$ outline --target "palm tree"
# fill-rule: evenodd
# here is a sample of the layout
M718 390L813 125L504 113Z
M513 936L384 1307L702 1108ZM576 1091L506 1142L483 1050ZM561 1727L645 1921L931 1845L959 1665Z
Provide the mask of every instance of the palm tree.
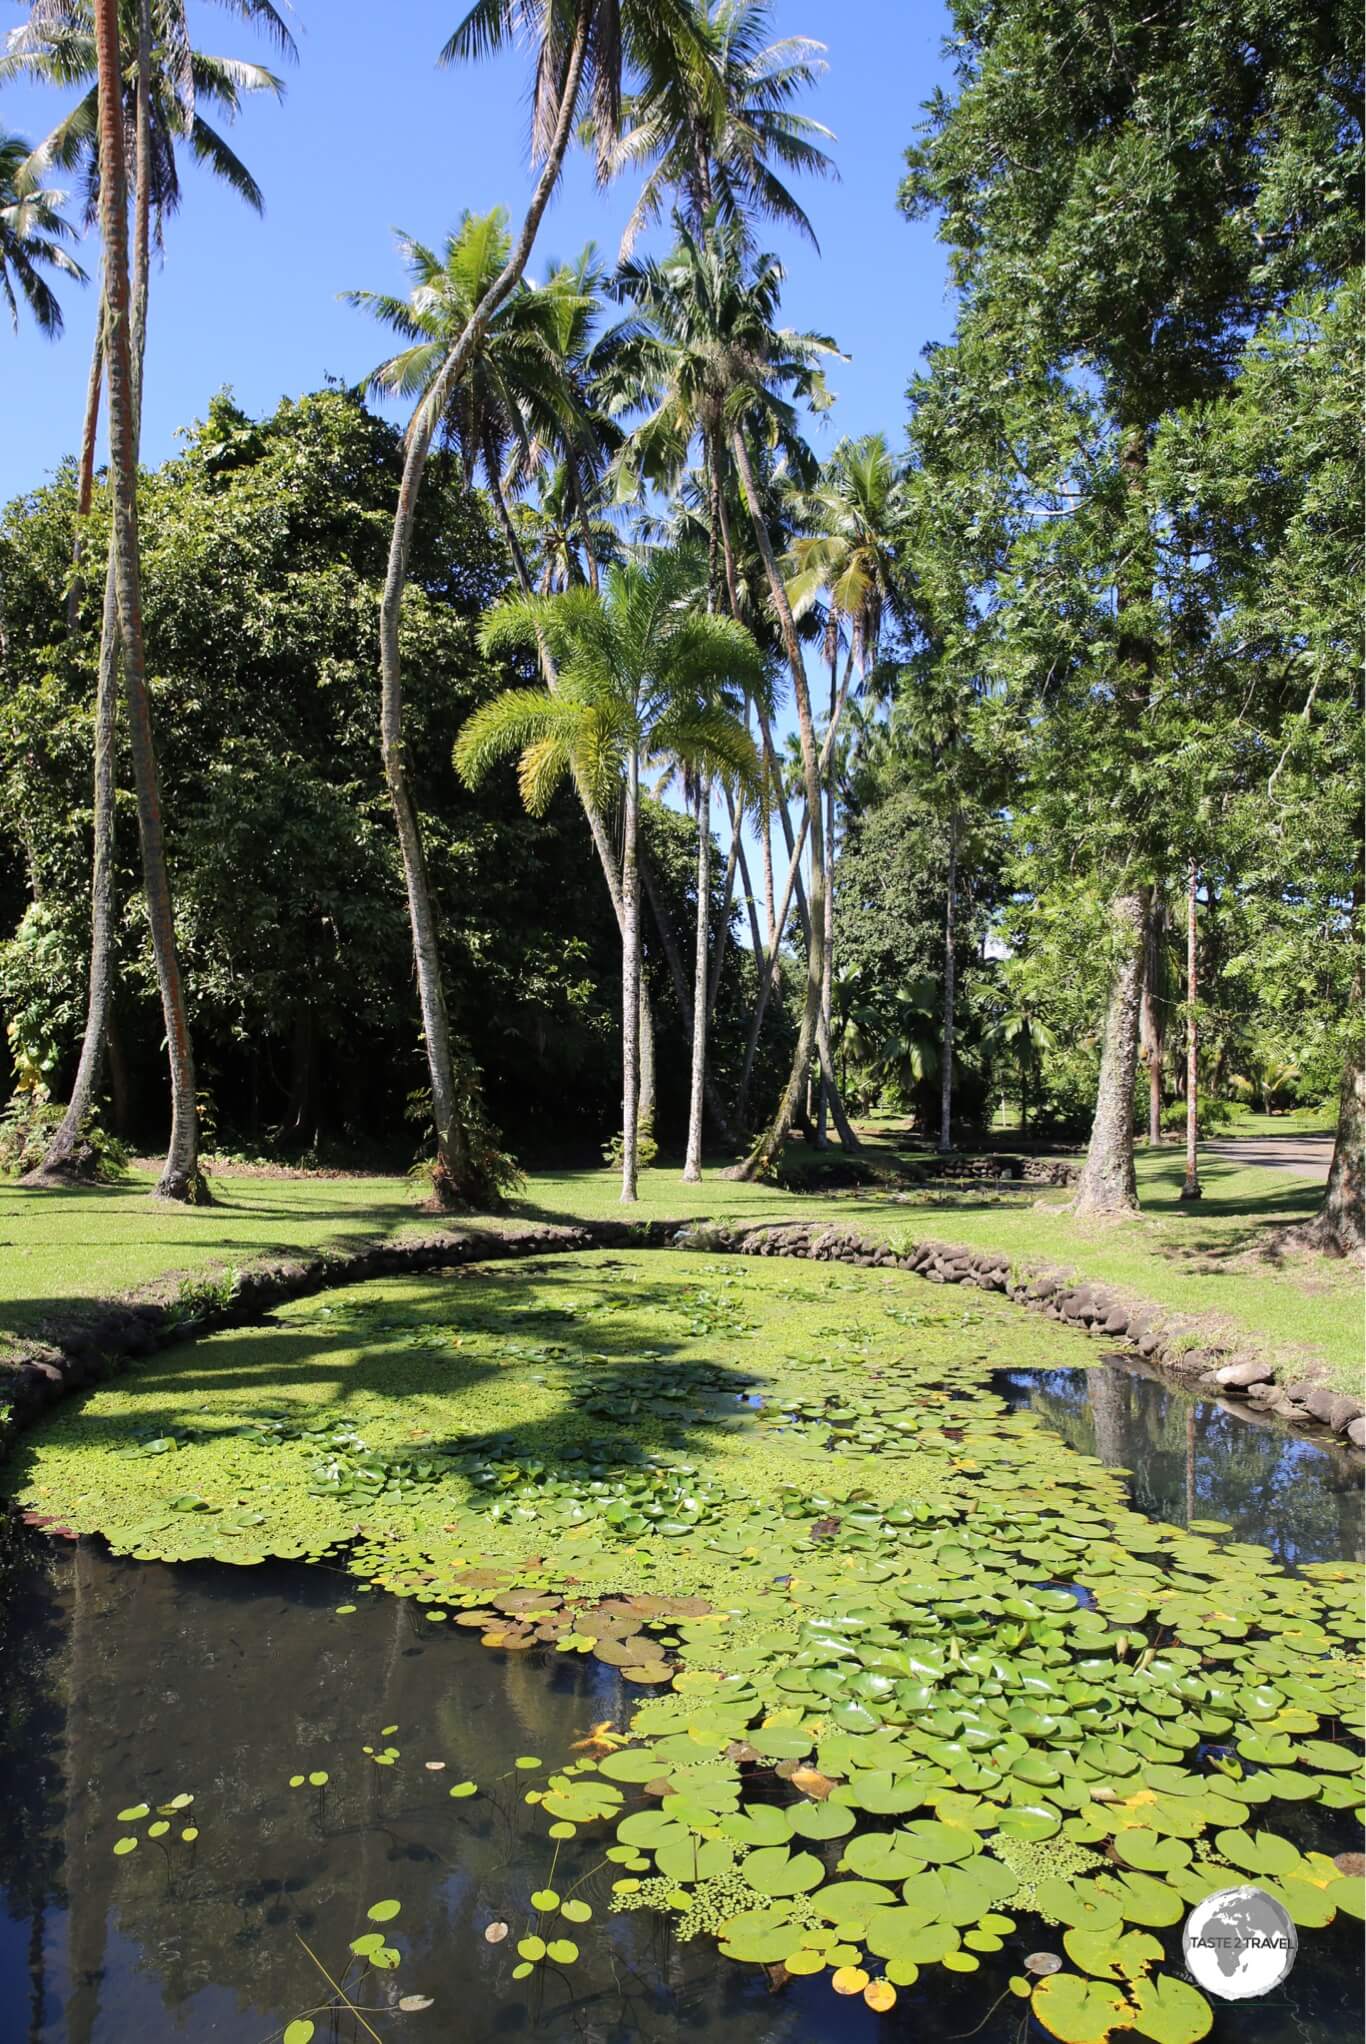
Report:
M1180 1199L1188 1203L1203 1197L1198 1166L1198 1062L1199 1040L1198 1004L1198 867L1193 859L1189 867L1187 894L1187 989L1186 1153L1184 1178Z
M1005 991L1005 1004L987 1033L986 1048L993 1053L1006 1052L1016 1060L1020 1085L1020 1127L1022 1133L1028 1131L1029 1081L1037 1072L1042 1054L1056 1046L1056 1036L1041 1014L1035 997L1023 989L1014 977L1007 977Z
M133 135L134 177L133 277L130 334L133 461L138 455L151 248L180 199L177 144L183 144L259 211L262 198L253 178L197 108L201 98L235 116L245 91L284 91L280 80L262 67L191 50L182 0L121 0L114 21L120 41L121 104L126 132ZM65 1114L32 1181L40 1185L83 1173L86 1164L85 1127L99 1089L113 989L114 748L117 717L119 640L113 545L106 568L95 712L91 954L86 1019L80 1056ZM99 68L91 0L55 0L11 36L0 78L23 73L57 85L85 87L74 107L30 156L28 175L51 163L83 172L87 218L93 221L102 204ZM81 521L90 509L97 422L106 337L103 313L97 320L82 437L68 622L74 628L81 597ZM234 12L264 28L290 53L293 41L271 0L223 0ZM172 1110L181 1127L198 1112L192 1095ZM179 1032L188 1040L188 1020L182 1014Z
M782 222L816 242L807 214L773 166L820 175L834 175L834 166L820 144L835 139L825 126L792 110L792 101L825 71L823 44L801 36L766 43L772 9L768 0L698 0L693 15L695 34L686 63L669 63L624 102L624 130L608 154L608 174L650 166L621 240L621 257L628 256L642 229L659 218L671 194L686 223L696 230L713 208L720 219L747 227L755 216Z
M40 270L47 268L83 283L87 273L62 244L74 237L74 230L61 211L66 194L42 187L32 182L30 146L20 138L0 128L0 292L9 308L15 332L19 331L19 306L21 297L41 330L54 339L62 332L63 318L58 300Z
M877 1061L882 1074L898 1087L909 1106L917 1087L935 1076L940 1066L934 981L922 975L893 990L882 1005L885 1018Z
M498 759L520 754L519 783L527 809L540 814L566 775L601 808L622 798L623 1030L622 1201L637 1197L638 1035L641 966L638 870L639 791L642 763L663 754L693 770L750 776L757 766L752 741L721 697L726 684L756 675L763 657L744 626L691 605L691 568L674 555L655 549L645 559L609 568L601 593L578 587L549 597L519 595L496 606L485 616L479 639L486 654L547 645L557 668L556 689L511 688L478 709L460 732L455 749L456 767L471 785Z
M701 437L720 524L728 586L735 588L734 551L725 521L722 463L733 463L763 569L778 636L792 680L800 741L811 859L807 992L791 1074L773 1121L736 1173L749 1178L767 1169L782 1148L802 1097L813 1049L824 1032L822 1010L825 871L820 772L808 685L794 621L773 545L749 441L782 454L798 477L810 477L813 463L800 433L795 400L825 403L821 359L838 351L827 337L778 329L776 322L783 271L771 254L748 259L741 225L709 219L700 235L681 224L677 246L665 262L627 262L619 273L618 288L641 315L642 331L631 356L618 367L624 399L649 408L632 436L619 469L627 495L639 476L655 479L679 473L695 434Z
M136 416L133 352L130 345L126 173L117 0L93 0L99 83L100 220L104 249L104 332L107 355L115 587L137 798L146 902L160 986L172 1081L172 1128L166 1163L156 1191L163 1196L192 1201L205 1197L199 1166L193 1058L176 947L171 899L165 858L143 656L137 507Z
M796 619L810 611L822 589L826 595L826 633L830 671L829 729L836 728L855 664L864 689L878 660L884 614L898 602L898 558L906 522L905 492L897 465L881 432L839 444L814 488L801 497L796 516L806 531L792 542L788 556L788 593ZM837 837L837 777L833 760L826 786L828 862L822 1007L827 1035L831 1027L835 924L834 862ZM848 656L842 688L837 686L836 667L841 625L847 626ZM829 1084L823 1080L820 1123L822 1135Z
M486 326L520 281L584 105L601 168L619 129L623 64L633 59L647 72L663 69L691 34L685 0L477 0L440 54L443 63L497 53L517 41L531 41L536 51L532 113L532 151L540 167L526 215L500 269L472 309L410 419L380 611L380 744L404 868L437 1137L437 1196L482 1201L489 1193L464 1127L456 1085L436 923L405 752L400 622L417 507L427 460L453 390L465 374Z

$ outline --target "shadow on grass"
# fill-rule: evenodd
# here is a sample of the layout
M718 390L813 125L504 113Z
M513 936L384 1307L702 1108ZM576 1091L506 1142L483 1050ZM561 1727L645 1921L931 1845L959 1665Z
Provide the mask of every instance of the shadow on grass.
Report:
M743 1417L743 1400L764 1385L760 1374L716 1360L681 1357L682 1345L699 1341L678 1284L633 1278L629 1294L569 1308L583 1288L566 1268L537 1263L380 1282L385 1296L365 1299L375 1284L346 1289L245 1330L210 1335L149 1359L117 1382L115 1412L79 1411L80 1441L92 1448L120 1451L162 1434L202 1442L237 1434L251 1420L283 1412L302 1423L351 1420L357 1401L369 1409L356 1425L371 1427L376 1396L413 1421L405 1440L386 1429L385 1451L536 1461L549 1476L581 1478L591 1462L639 1462L653 1453L693 1453L716 1423ZM15 1444L7 1488L21 1490L38 1475L41 1430ZM472 1334L504 1344L500 1353L464 1351L457 1345ZM553 1370L568 1380L551 1387L530 1379ZM673 1333L656 1317L663 1313L686 1321ZM720 1326L713 1331L718 1351L734 1337ZM598 1265L594 1273L610 1289L611 1267ZM432 1400L441 1401L443 1423L432 1425ZM167 1483L177 1486L173 1454L167 1457ZM541 1296L527 1300L528 1278Z

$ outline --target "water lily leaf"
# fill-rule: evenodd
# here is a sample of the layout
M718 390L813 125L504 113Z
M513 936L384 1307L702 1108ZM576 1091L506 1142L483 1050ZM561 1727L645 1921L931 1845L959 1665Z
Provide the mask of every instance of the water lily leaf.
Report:
M877 1881L897 1881L919 1871L925 1865L925 1856L915 1852L900 1833L862 1833L850 1840L844 1849L842 1865L856 1875Z
M975 1831L954 1827L938 1820L922 1819L913 1821L902 1828L901 1835L909 1851L920 1860L938 1863L951 1863L967 1858L978 1850L980 1842Z
M1199 1991L1187 1982L1170 1975L1161 1974L1137 1982L1132 1989L1136 2010L1132 2026L1153 2044L1196 2044L1210 2032L1213 2019L1210 2005Z
M1157 1940L1141 1930L1117 1931L1100 1931L1071 1927L1064 1932L1063 1943L1068 1956L1083 1972L1107 1979L1135 1980L1142 1977L1154 1963L1161 1963L1164 1948Z
M810 1753L813 1742L807 1734L790 1727L761 1727L746 1733L747 1742L760 1754L771 1759L801 1759Z
M315 2026L310 2018L297 2018L286 2024L282 2037L282 2044L309 2044L315 2034Z
M793 1927L789 1911L781 1909L748 1912L731 1919L721 1927L721 1951L724 1956L740 1962L772 1964L784 1961L793 1944Z
M1115 1834L1115 1849L1124 1862L1135 1869L1155 1873L1173 1872L1186 1865L1191 1857L1190 1847L1180 1838L1158 1835L1155 1831L1142 1827L1122 1829Z
M1116 1929L1123 1920L1119 1901L1093 1884L1069 1881L1056 1877L1047 1877L1036 1884L1035 1893L1039 1912L1062 1923L1094 1930Z
M747 1848L784 1845L794 1832L794 1813L785 1807L767 1803L751 1803L741 1813L726 1815L721 1819L720 1828L723 1835L737 1845Z
M820 1860L810 1853L789 1851L780 1847L756 1849L745 1856L741 1869L743 1877L757 1893L774 1897L804 1893L819 1886L824 1878L825 1870Z
M862 1995L870 1982L870 1977L866 1971L859 1967L850 1965L840 1968L832 1976L831 1984L835 1991L844 1996Z
M1038 1842L1054 1836L1061 1827L1062 1819L1059 1811L1046 1802L1011 1804L1001 1811L995 1827L998 1832L1008 1838L1030 1842Z
M709 1879L728 1870L733 1863L734 1849L728 1841L721 1839L704 1840L685 1833L681 1839L655 1848L655 1862L660 1874L675 1882L695 1882ZM760 1888L758 1882L750 1880L759 1892L775 1894L797 1892L792 1889Z
M1121 1988L1061 1971L1038 1981L1031 1992L1031 2010L1043 2027L1064 2044L1102 2044L1113 2031L1133 2027L1133 2011Z
M371 1906L367 1911L368 1920L381 1923L393 1920L400 1913L401 1905L397 1900L385 1899Z
M840 1927L866 1921L873 1910L895 1903L895 1892L887 1886L860 1880L842 1880L827 1883L811 1896L811 1905L818 1916Z
M1165 1882L1145 1873L1132 1872L1113 1877L1106 1876L1099 1885L1116 1899L1126 1921L1149 1927L1165 1928L1180 1921L1185 1912L1185 1903L1181 1895Z

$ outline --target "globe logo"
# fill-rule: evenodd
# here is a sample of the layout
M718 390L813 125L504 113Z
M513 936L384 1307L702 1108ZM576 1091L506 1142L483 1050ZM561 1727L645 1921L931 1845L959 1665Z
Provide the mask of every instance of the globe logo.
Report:
M1215 1892L1192 1909L1182 1932L1187 1969L1202 1989L1224 2000L1240 2000L1263 1996L1278 1987L1290 1973L1297 1955L1297 1933L1288 1912L1272 1896L1252 1885Z

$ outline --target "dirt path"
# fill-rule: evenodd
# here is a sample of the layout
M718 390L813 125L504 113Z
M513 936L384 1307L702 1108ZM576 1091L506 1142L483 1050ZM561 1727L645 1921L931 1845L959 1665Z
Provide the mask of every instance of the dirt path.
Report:
M1261 1166L1291 1172L1298 1176L1326 1179L1332 1159L1333 1139L1330 1135L1289 1135L1236 1139L1212 1140L1201 1145L1201 1151L1247 1165Z

